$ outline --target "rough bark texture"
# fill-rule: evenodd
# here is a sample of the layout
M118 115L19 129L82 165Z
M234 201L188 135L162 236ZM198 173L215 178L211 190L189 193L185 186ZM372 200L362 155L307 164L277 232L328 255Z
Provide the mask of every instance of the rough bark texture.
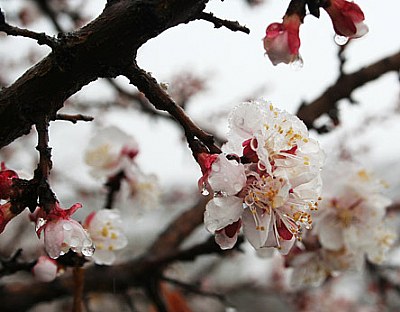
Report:
M33 124L43 115L47 115L51 118L55 118L56 112L62 107L65 100L86 85L100 77L114 77L119 75L123 69L131 64L139 47L165 30L181 23L186 23L195 19L204 10L207 0L120 0L110 2L99 17L86 26L74 32L59 36L59 46L40 62L30 69L11 86L2 90L0 94L0 147L7 145L17 138L29 132Z

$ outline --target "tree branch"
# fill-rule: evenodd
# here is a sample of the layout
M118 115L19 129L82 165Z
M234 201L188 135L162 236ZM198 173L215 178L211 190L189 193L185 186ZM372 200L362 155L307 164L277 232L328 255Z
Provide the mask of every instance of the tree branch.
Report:
M221 150L215 145L213 136L200 129L186 114L184 110L173 101L165 91L150 74L139 68L136 63L135 63L124 70L124 74L130 81L134 85L141 91L156 108L167 112L176 119L183 128L189 144L195 157L199 152L195 143L197 137L208 149L209 152L214 153L221 153Z
M201 19L213 23L215 28L220 28L224 26L232 31L239 31L243 32L247 34L250 34L250 29L245 26L240 25L237 21L233 21L225 20L215 17L212 13L201 12L199 15L198 19Z
M12 36L20 36L33 39L37 41L39 45L46 45L53 49L57 48L58 44L58 43L57 39L47 35L44 33L39 33L25 29L24 29L4 23L5 24L0 25L0 31L5 32L7 35Z
M298 109L297 116L302 119L308 128L314 128L314 121L324 113L328 113L332 110L335 110L337 103L340 99L349 98L351 94L356 88L360 87L366 83L374 80L386 73L390 71L398 71L400 68L400 52L397 53L382 59L376 62L353 73L340 75L336 82L315 100L307 105L305 103Z
M136 53L137 49L150 39L155 37L164 31L179 24L189 22L196 19L199 13L203 11L208 0L156 0L148 1L116 0L106 6L101 15L89 24L78 30L67 34L59 34L59 47L30 69L10 87L2 89L0 95L0 147L5 146L20 136L29 133L32 125L44 114L48 115L50 119L54 119L56 113L63 105L64 101L83 87L100 77L114 77L121 73L121 69L129 67Z

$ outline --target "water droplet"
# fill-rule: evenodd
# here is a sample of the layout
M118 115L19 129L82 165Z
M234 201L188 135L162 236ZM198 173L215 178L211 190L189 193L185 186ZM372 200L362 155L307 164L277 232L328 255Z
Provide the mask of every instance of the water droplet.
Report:
M91 256L93 255L95 251L95 247L93 245L86 247L82 248L82 254L85 256Z
M294 61L290 63L291 68L295 71L297 71L301 69L302 69L302 68L304 64L303 60L299 54L298 56Z
M238 192L242 189L242 184L239 183L235 183L233 186L235 191Z
M202 195L206 196L210 194L209 191L208 191L205 183L204 182L202 186L201 193Z
M225 310L225 312L237 312L237 309L233 307L226 307Z
M72 247L76 247L78 246L80 242L79 238L75 237L72 237L69 243L70 246Z
M38 218L36 222L35 229L37 231L44 225L45 225L47 221L46 220L42 218Z
M245 198L245 202L247 206L250 206L254 204L254 200L253 196L251 196L247 195Z
M67 231L71 231L72 229L72 225L68 223L64 223L62 227L63 227L63 229Z
M213 196L216 197L226 197L228 196L226 192L221 191L217 191L213 193Z
M92 241L88 239L86 239L84 240L82 245L84 246L82 247L88 247L92 246Z
M344 36L338 35L336 34L334 38L335 43L341 46L346 44L349 40L349 38Z

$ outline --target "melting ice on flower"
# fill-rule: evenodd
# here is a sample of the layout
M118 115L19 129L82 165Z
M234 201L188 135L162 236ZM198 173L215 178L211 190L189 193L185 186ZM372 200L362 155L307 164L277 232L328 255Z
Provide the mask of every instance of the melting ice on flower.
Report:
M62 209L57 202L50 213L46 213L40 208L37 209L32 217L32 219L36 221L37 233L39 237L44 230L44 242L45 250L51 258L55 259L71 250L78 253L81 253L85 256L92 256L94 251L94 245L89 235L80 223L70 218L71 215L83 205L77 203L68 209Z
M111 265L115 260L115 255L114 251L124 248L128 243L127 239L122 230L122 221L118 211L108 209L104 209L97 212L90 213L85 222L85 226L89 233L96 247L96 250L93 256L94 261L99 264Z
M207 205L204 219L207 230L216 235L216 242L224 249L233 247L242 226L246 237L255 248L272 247L278 248L282 254L287 254L297 238L299 238L303 229L312 227L311 212L317 208L321 187L320 171L324 157L317 142L309 137L305 125L296 117L273 107L270 103L258 101L241 104L232 111L229 120L228 142L223 148L227 154L200 156L199 160L204 176L199 180L214 193L214 197Z

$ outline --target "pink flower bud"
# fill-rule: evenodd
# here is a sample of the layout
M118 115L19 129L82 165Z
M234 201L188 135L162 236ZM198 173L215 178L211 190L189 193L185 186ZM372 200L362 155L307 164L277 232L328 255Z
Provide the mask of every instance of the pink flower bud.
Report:
M301 22L301 18L296 14L284 16L283 23L273 23L268 26L266 30L266 35L263 40L265 51L272 63L275 65L282 63L288 64L300 58L299 53L300 42L299 33L299 29Z
M343 0L331 0L331 4L327 7L325 9L331 18L332 20L335 32L339 35L351 38L358 38L364 35L368 32L368 27L364 23L364 14L358 5L354 3Z

